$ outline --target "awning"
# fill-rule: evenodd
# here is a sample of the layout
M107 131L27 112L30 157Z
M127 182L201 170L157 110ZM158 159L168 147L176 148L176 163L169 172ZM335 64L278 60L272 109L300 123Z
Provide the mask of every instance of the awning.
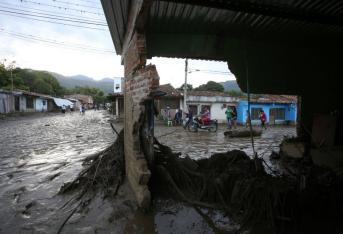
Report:
M58 107L62 107L63 105L67 107L68 106L73 107L73 103L70 101L66 99L57 98L53 98L53 99L55 103Z

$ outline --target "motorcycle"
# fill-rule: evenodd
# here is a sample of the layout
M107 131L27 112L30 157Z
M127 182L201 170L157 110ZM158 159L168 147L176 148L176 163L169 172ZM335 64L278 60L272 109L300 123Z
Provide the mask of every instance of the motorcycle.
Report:
M218 128L218 122L216 119L212 119L207 123L203 124L200 118L198 117L193 117L192 121L189 122L187 127L190 132L197 132L199 128L200 129L207 130L211 132L216 132Z

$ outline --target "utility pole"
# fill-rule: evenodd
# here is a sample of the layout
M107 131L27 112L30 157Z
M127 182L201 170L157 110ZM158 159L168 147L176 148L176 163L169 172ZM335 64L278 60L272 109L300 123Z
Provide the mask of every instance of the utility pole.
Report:
M188 59L186 59L185 62L185 76L184 91L184 111L187 112L187 105L186 101L187 95L187 82L188 66Z
M9 66L10 71L11 85L11 90L13 93L14 88L13 81L12 71L15 66L15 61L12 61Z
M10 68L10 72L11 82L11 90L13 93L13 81L12 72L12 68Z

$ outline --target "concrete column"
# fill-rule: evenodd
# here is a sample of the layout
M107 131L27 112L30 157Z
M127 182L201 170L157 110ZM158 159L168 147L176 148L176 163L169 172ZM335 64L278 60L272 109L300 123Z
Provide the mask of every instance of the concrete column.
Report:
M117 119L119 116L119 110L118 101L118 97L116 97L116 113Z

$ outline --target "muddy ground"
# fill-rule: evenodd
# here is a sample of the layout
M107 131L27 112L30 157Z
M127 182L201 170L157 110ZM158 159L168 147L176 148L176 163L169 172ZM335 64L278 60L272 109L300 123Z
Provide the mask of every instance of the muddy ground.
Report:
M212 154L217 153L226 152L230 150L241 150L247 153L248 156L253 157L253 153L251 139L250 137L236 138L225 137L223 132L227 131L225 125L219 125L218 132L209 132L205 130L200 130L196 133L185 130L181 126L171 127L160 124L156 126L155 133L156 138L162 143L172 148L176 152L181 152L182 157L188 156L193 159L209 158ZM270 160L270 155L273 151L279 153L279 146L281 142L285 137L288 138L296 136L296 128L293 126L271 126L262 131L262 135L258 137L254 137L254 145L258 156L263 158L273 170L281 170L279 162ZM243 130L247 128L238 125L237 130ZM269 171L268 166L265 170Z
M82 168L82 162L84 158L107 147L114 141L116 136L109 125L110 117L105 111L88 111L85 116L81 116L77 113L57 114L44 114L22 117L13 117L0 120L0 205L1 209L0 224L0 233L55 233L72 210L73 204L65 205L74 194L58 195L58 191L62 185L76 177ZM239 227L220 211L212 211L204 209L199 210L181 203L168 200L155 200L152 211L147 214L136 210L136 206L128 185L124 183L114 201L104 200L100 194L89 205L89 209L79 213L75 213L64 227L62 233L195 233L234 233ZM215 152L222 152L234 149L241 149L251 155L250 138L240 139L225 138L223 134L225 129L222 125L217 133L202 132L192 133L185 131L180 127L168 127L157 124L155 134L160 141L185 155L195 159L209 156ZM255 142L257 151L268 160L270 152L278 149L278 145L285 135L295 135L295 129L290 127L268 128ZM120 130L121 125L114 125Z

